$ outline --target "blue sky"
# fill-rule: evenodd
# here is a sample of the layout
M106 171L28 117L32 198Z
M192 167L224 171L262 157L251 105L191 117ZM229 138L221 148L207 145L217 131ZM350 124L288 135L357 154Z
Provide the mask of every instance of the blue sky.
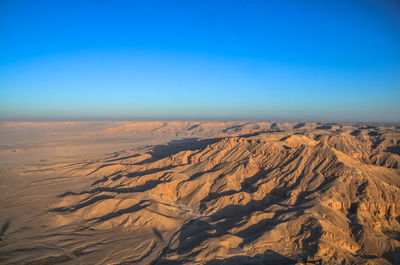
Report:
M253 0L223 1L202 0L162 1L143 0L89 1L44 1L2 0L0 6L0 120L67 120L114 119L123 120L148 119L275 120L400 121L400 3L394 0L326 1Z

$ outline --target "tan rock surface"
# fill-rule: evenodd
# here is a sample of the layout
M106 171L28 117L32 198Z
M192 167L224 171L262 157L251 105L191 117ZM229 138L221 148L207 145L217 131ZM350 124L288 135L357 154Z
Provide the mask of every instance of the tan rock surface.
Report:
M87 151L79 153L80 158L54 158L58 152L45 154L47 161L33 164L3 166L1 170L0 221L3 226L0 244L0 262L6 264L289 264L313 262L325 264L400 264L400 129L393 126L368 126L356 124L317 124L237 122L222 123L216 122L119 122L91 125L73 124L73 133L66 133L62 124L51 124L49 131L64 131L66 136L53 133L60 143L65 143L65 136L74 146L93 139L87 146L100 145L107 134L107 146L116 139L136 139L138 144L123 151L82 159ZM20 132L22 126L28 126L30 132L45 133L44 124L2 124L0 131L11 140L13 132ZM11 141L10 148L20 148L28 154L36 149L29 141L19 145ZM63 148L63 144L46 143L41 137L37 148ZM162 145L148 145L154 139Z

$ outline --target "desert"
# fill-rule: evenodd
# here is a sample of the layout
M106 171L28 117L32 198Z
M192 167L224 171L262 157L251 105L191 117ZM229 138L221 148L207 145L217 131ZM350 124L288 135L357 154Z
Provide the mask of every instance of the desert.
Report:
M218 122L151 121L143 122L1 122L0 221L1 226L0 259L1 264L398 264L400 260L400 170L400 129L398 124L327 123L302 122Z
M35 0L0 0L0 265L311 265L400 265L400 0L353 0L342 1L288 0L112 0Z

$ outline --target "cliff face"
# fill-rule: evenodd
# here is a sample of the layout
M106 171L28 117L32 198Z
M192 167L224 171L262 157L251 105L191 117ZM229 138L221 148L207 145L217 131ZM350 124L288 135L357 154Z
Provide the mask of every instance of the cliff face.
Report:
M400 263L399 252L400 172L398 168L400 158L398 151L400 141L399 132L385 132L373 133L369 130L352 130L264 131L249 135L203 140L197 142L185 150L159 147L149 152L123 157L109 158L99 162L83 166L80 170L87 169L88 174L98 175L92 189L62 194L60 201L52 207L56 222L66 224L77 221L96 230L120 229L128 231L153 230L156 238L152 243L161 247L154 257L157 264L172 262L191 262L214 263L223 259L238 262L264 262L321 260L325 263L358 263L372 260L378 264Z

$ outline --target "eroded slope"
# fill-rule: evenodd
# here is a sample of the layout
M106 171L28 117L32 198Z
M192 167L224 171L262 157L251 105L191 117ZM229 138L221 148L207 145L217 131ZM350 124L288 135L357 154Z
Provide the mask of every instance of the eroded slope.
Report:
M100 160L53 166L44 166L39 170L70 176L85 177L92 185L63 192L48 208L48 226L69 232L68 240L73 243L63 245L72 253L77 254L81 262L116 264L126 263L155 264L217 264L221 262L240 264L262 263L267 264L319 261L328 264L354 264L370 262L378 264L399 263L400 206L399 133L397 128L330 127L320 127L312 128L295 128L291 130L266 130L245 135L206 139L178 145L158 146L142 150L119 152ZM86 234L94 243L76 239Z

